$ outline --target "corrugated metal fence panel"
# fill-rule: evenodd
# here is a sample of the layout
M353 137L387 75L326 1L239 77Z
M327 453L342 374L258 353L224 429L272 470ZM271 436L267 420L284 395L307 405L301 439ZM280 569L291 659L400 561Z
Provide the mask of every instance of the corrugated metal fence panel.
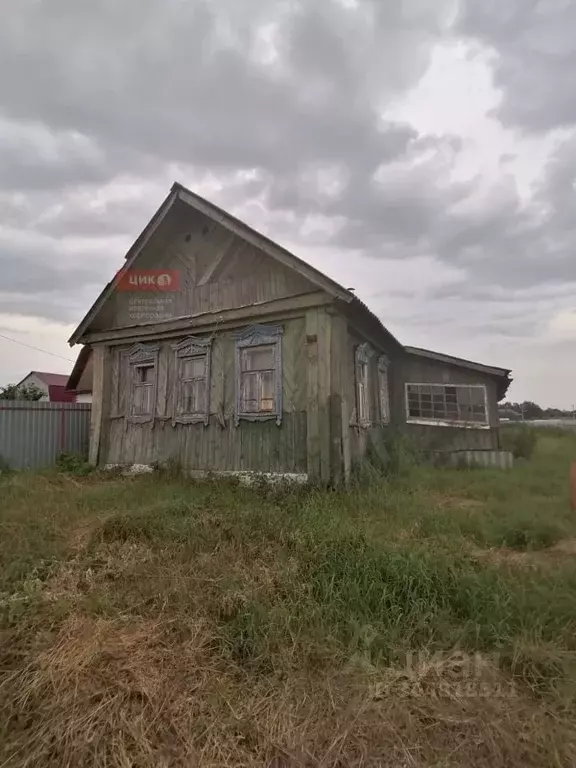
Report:
M513 454L507 451L460 451L449 454L449 463L453 466L478 466L488 468L511 469L514 463Z
M87 456L89 439L91 404L18 401L0 401L0 457L11 469L39 468L54 464L59 454L65 452Z

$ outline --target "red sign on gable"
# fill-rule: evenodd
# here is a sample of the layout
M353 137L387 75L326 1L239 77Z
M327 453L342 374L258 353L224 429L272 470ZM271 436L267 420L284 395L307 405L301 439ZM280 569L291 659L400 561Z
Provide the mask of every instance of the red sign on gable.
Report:
M117 275L116 290L121 291L149 292L156 291L165 292L178 291L180 288L180 272L176 270L164 269L166 270L120 270Z

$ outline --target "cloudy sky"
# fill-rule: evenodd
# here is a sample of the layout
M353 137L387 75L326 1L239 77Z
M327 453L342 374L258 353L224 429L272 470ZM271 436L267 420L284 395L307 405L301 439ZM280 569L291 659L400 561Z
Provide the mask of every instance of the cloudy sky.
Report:
M102 288L123 261L123 255L176 179L235 213L359 294L401 341L515 369L511 396L569 408L576 400L576 4L571 0L155 0L3 0L0 40L0 384L23 377L30 369L69 372L71 363L4 340L6 336L72 360L77 353L65 341Z

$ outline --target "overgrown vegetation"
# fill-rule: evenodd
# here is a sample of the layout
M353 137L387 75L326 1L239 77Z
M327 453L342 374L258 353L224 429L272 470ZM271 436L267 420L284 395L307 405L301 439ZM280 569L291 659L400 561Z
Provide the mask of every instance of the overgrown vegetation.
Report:
M515 458L528 459L532 458L536 447L538 436L537 428L521 425L515 425L513 426L507 426L502 429L502 438L503 448L510 451Z
M94 467L81 455L64 452L61 452L58 456L56 462L57 468L62 472L82 477L90 474L94 471Z
M65 461L66 474L15 474L0 479L3 534L0 539L0 764L15 766L295 766L571 766L575 764L576 572L576 520L568 505L568 471L576 455L576 435L541 434L534 456L510 471L434 469L417 465L409 445L390 446L380 471L375 460L349 493L300 488L248 489L231 482L194 483L179 478L176 470L135 478L81 476Z
M0 386L0 400L14 400L37 401L41 400L46 394L37 386L31 383L26 385L8 384L9 385Z

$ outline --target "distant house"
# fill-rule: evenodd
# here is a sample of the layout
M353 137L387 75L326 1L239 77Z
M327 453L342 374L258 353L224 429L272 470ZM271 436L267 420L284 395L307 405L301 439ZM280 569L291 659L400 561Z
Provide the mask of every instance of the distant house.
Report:
M499 449L498 401L504 397L511 381L509 370L402 345L364 303L350 291L229 214L177 183L127 254L125 268L112 279L69 340L71 344L85 344L68 385L93 392L90 458L95 464L157 464L172 460L188 470L234 472L249 471L297 474L327 482L348 478L354 464L388 437L400 433L411 434L442 451L478 450L491 451Z
M76 396L76 402L81 403L92 403L92 377L93 373L92 364L92 352L90 346L84 346L81 350L66 384L67 390L75 392Z
M44 401L57 402L75 402L76 397L76 393L67 389L68 376L64 374L60 374L36 371L32 371L19 382L17 386L34 385L44 393L44 397L40 398Z

